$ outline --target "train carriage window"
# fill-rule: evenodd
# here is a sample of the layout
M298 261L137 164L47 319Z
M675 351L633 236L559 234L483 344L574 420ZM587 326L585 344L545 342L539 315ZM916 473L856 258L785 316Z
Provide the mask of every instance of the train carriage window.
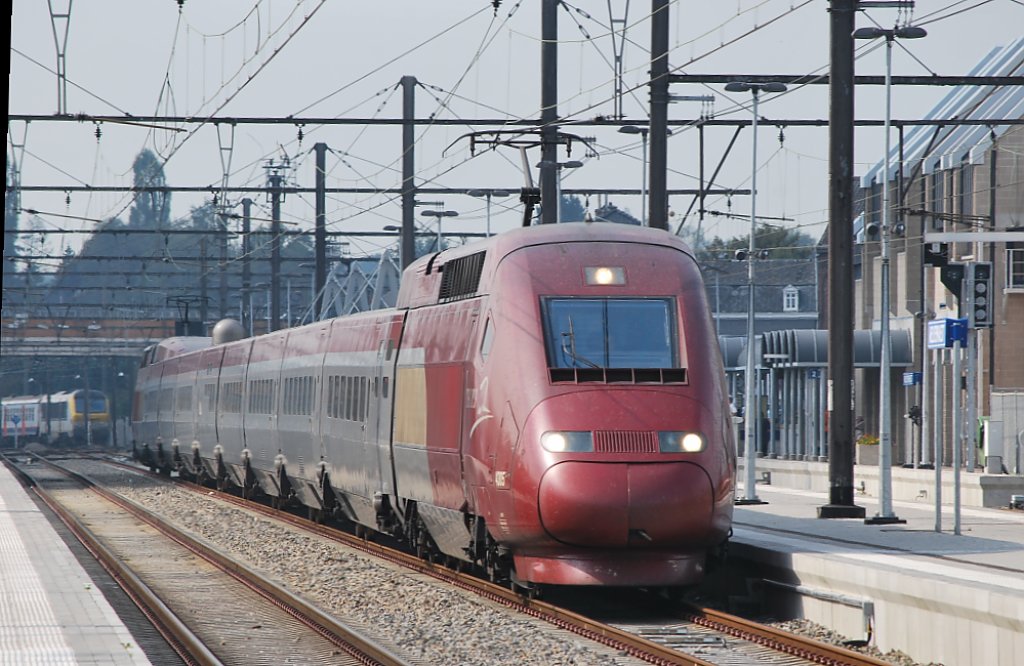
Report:
M489 316L485 323L480 348L481 359L485 360L488 358L493 342L494 333L491 319Z
M382 384L381 397L386 400L389 396L389 377L382 377Z
M357 415L357 420L361 421L365 421L367 412L368 402L367 398L368 392L368 382L366 377L359 377L360 387L360 400Z
M206 406L208 413L213 413L216 405L216 384L206 384L204 387L204 394Z
M650 369L679 368L679 349L674 302L667 298L548 298L543 301L545 337L549 367L595 369L615 368Z
M159 401L159 409L161 413L168 413L174 410L174 390L170 387L165 389L161 389Z
M185 386L177 388L176 403L176 410L180 412L191 411L192 405L192 386Z

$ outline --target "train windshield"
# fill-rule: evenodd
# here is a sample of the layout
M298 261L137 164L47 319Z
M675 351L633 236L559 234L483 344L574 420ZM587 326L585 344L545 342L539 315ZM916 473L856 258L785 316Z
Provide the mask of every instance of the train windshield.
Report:
M545 341L549 367L554 368L679 368L679 359L674 302L667 298L547 298L542 301L545 330Z
M106 412L107 407L105 398L102 393L91 393L88 405L88 411L91 413L99 413ZM84 413L86 409L85 395L79 394L75 396L75 410L79 413Z

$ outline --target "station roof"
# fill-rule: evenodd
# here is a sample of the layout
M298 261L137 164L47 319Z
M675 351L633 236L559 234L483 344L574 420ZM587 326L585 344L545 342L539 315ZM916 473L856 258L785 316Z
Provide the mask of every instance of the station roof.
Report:
M1009 130L1012 126L996 124L1001 119L1019 119L1024 117L1024 86L972 86L962 85L954 87L924 118L928 120L951 119L993 120L993 125L913 126L904 135L904 175L909 176L916 163L923 160L922 173L926 174L955 167L966 159L972 164L981 163L993 140ZM969 76L1024 76L1024 38L1020 38L1005 46L994 48L969 72ZM862 188L880 182L885 163L882 159L861 177ZM895 178L898 169L899 145L892 145L888 180Z

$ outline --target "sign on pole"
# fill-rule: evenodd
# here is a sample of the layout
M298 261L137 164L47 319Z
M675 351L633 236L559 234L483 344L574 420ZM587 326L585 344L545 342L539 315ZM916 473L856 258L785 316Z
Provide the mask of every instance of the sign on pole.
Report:
M927 338L927 349L935 349L952 348L955 342L966 343L967 319L944 318L930 321L928 325Z

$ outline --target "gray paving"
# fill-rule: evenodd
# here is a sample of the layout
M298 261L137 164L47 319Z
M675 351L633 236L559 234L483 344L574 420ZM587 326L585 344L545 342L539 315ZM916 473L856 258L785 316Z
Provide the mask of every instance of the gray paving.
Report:
M8 469L0 465L0 665L59 665L68 664L95 665L150 664L149 660L89 575L85 571L36 505Z

